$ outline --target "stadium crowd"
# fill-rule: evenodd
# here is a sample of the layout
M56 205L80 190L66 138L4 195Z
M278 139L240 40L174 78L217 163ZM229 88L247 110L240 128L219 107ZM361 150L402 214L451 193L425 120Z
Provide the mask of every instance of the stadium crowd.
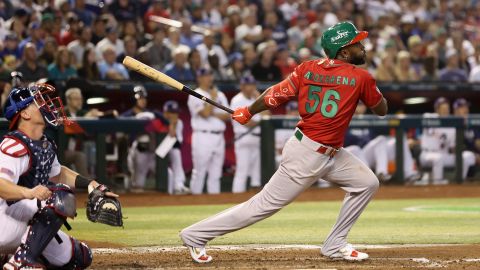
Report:
M369 59L365 67L380 81L480 81L480 0L376 0L372 1L356 0L327 0L323 1L289 0L188 0L111 0L107 1L83 0L1 0L0 5L0 79L7 79L10 71L17 70L22 72L27 80L36 80L47 77L56 81L78 76L94 80L144 80L145 78L129 71L120 63L125 55L133 56L178 79L194 81L197 69L203 66L211 66L216 80L239 80L243 72L251 72L259 81L276 81L285 76L299 63L305 60L324 56L320 40L322 31L340 21L351 20L361 30L367 30L371 33L366 43ZM180 22L181 27L174 27L155 21L159 16Z
M321 42L322 32L338 22L350 20L361 30L369 30L369 36L364 45L367 51L367 62L362 67L369 70L379 82L445 81L458 82L480 82L480 0L373 0L312 0L119 0L0 0L0 80L4 83L2 103L20 73L24 82L44 80L55 82L77 78L93 81L127 81L146 82L147 78L123 66L122 60L129 55L180 81L193 83L206 95L223 98L223 93L215 88L215 82L232 81L239 83L241 97L235 99L236 103L251 102L259 94L253 86L257 81L278 82L292 72L295 67L303 61L325 57ZM185 126L203 134L191 138L219 136L218 151L211 154L218 157L218 162L203 160L205 144L192 145L193 156L197 151L202 158L193 159L193 177L209 175L207 181L207 192L218 193L221 184L210 175L219 175L222 168L225 144L235 144L235 150L259 144L258 131L245 135L240 127L233 127L236 139L232 142L223 142L223 135L230 117L189 99L188 107L193 121ZM147 91L141 86L135 90L135 106L127 112L83 110L82 88L71 88L64 93L68 115L100 117L107 115L135 116L139 118L161 118L177 141L174 148L179 149L183 139L183 124L178 117L181 105L171 103L161 111L147 109ZM128 165L134 186L142 190L148 170L153 170L153 140L147 136L138 136L128 152ZM65 155L68 162L87 174L87 158L82 151L82 136L69 137L69 147ZM169 159L178 161L170 167L171 193L191 192L184 186L185 178L179 151ZM439 183L445 179L429 158L420 159L417 154L417 159L405 173L418 181L417 167L424 163L432 167ZM480 135L476 133L471 136L475 155L469 155L470 164L480 164ZM233 192L245 192L247 175L235 175ZM193 193L203 193L204 179L195 179ZM250 174L251 186L258 186L258 172ZM142 147L149 150L148 157L140 153ZM392 176L383 171L382 177L386 179ZM210 124L201 122L210 117ZM147 170L139 172L138 168L143 166ZM463 171L466 178L469 166ZM471 105L465 101L463 107ZM250 152L243 155L254 155Z

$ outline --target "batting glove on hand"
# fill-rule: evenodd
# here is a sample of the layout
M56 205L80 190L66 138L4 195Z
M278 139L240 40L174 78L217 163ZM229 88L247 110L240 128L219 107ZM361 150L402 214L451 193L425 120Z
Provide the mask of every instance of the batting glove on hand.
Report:
M242 107L235 109L234 113L232 115L232 119L243 125L249 122L249 121L252 117L252 115L249 111L247 106L243 107Z

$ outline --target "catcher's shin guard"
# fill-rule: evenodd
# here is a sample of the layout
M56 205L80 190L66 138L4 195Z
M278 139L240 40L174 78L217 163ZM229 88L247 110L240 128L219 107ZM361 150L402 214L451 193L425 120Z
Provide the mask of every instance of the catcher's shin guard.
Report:
M93 256L90 248L84 243L71 237L72 249L72 258L71 258L69 263L61 268L63 270L75 270L86 269L91 265L93 258Z
M49 243L57 234L62 225L66 222L66 217L75 217L75 199L70 187L60 184L50 188L53 192L51 197L46 201L46 205L33 216L32 220L30 220L26 235L23 240L20 246L4 268L8 270L27 269L47 269L39 258L41 254ZM62 241L57 236L58 241Z

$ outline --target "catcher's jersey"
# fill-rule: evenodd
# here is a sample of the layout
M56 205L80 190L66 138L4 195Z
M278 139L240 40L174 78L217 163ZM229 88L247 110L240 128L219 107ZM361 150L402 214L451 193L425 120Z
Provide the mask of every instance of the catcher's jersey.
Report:
M344 142L344 136L359 100L361 100L367 107L371 108L377 105L381 102L382 96L376 85L375 79L365 70L348 63L337 60L325 59L307 61L298 66L289 77L290 82L290 86L297 94L299 111L301 118L297 126L306 135L313 140L326 145L337 147L341 147Z
M24 154L28 152L26 148L17 138L5 137L0 144L0 178L17 184L21 176L28 172L31 165L30 160L29 154ZM58 161L55 155L52 166L48 175L50 178L58 175L61 170L61 166ZM0 208L6 206L5 201L0 197Z

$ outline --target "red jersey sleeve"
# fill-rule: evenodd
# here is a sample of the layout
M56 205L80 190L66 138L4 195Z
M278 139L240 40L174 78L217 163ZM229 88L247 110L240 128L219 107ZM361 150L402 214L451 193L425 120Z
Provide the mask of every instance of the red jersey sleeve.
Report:
M264 97L264 101L267 106L271 108L274 108L288 101L293 99L297 96L302 83L302 80L300 76L302 77L303 63L295 68L293 72L285 79L279 83L274 85L267 89L267 93Z
M360 96L360 100L369 108L375 107L375 106L379 104L382 99L383 95L382 94L377 87L375 79L368 73L366 73L366 74L363 86L361 90Z

